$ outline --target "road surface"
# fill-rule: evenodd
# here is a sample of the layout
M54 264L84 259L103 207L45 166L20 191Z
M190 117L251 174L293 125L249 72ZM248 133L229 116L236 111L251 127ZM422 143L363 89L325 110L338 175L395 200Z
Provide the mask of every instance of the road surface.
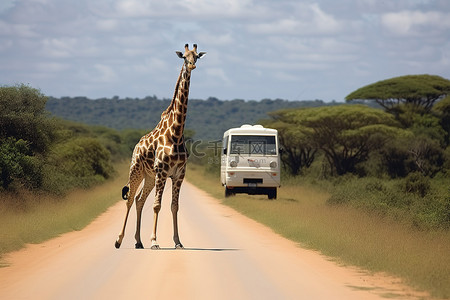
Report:
M145 249L134 249L135 209L131 211L126 235L120 249L114 249L114 243L121 228L125 212L125 202L121 202L111 208L83 230L66 234L42 244L31 245L6 257L9 267L0 268L0 299L347 299L383 299L382 296L394 296L398 299L415 299L416 294L393 278L382 276L371 276L355 269L340 266L314 251L302 249L292 242L281 237L266 227L245 217L220 203L189 183L184 183L181 192L179 218L180 238L186 249L180 250L173 249L170 205L170 182L168 182L164 196L158 229L158 240L162 250L149 250L152 219L152 193L144 208L142 237Z

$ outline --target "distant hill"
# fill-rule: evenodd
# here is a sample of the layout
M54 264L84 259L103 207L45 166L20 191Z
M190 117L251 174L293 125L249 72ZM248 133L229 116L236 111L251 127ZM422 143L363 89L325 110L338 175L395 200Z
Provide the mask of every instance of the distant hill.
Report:
M47 102L46 109L56 116L65 119L95 125L101 125L116 129L124 129L131 128L152 130L160 120L160 116L170 103L171 99L159 99L155 97L148 97L141 99L120 99L116 97L111 99L105 98L93 100L83 97L71 97L55 98L51 97ZM264 99L260 101L248 101L240 100L222 101L212 97L205 100L189 100L186 128L195 131L194 139L213 140L221 139L223 132L229 128L236 127L246 123L254 124L263 119L268 118L267 113L275 110L290 108L323 106L327 104L320 100L306 101L291 101L276 99L277 100Z

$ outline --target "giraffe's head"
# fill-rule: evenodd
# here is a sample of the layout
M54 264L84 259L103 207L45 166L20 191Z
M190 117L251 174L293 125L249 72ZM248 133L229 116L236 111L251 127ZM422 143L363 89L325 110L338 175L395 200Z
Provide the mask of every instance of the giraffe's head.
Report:
M206 54L206 52L203 52L197 53L197 44L194 44L192 50L189 50L189 48L188 44L185 44L185 50L184 55L182 52L176 51L177 55L181 58L184 59L185 64L188 70L190 71L196 68L195 64L197 60Z

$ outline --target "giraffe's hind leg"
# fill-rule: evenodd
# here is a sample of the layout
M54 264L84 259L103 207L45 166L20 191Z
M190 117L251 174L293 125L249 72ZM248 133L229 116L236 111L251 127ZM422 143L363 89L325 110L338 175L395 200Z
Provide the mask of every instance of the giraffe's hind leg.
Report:
M131 206L132 206L134 197L134 193L130 193L130 196L133 196L128 199L126 204L127 208L124 222L121 233L120 233L118 238L115 243L115 248L120 248L122 242L125 234L125 230L129 214Z
M146 200L151 191L155 185L155 179L152 177L147 175L144 181L144 185L139 196L140 197L136 197L136 203L137 221L135 237L136 241L135 248L138 249L143 249L144 247L142 243L140 235L142 211Z
M120 248L122 242L124 237L125 233L126 226L130 210L135 198L136 192L139 186L142 181L142 175L138 172L130 172L129 189L127 201L126 205L127 207L125 218L122 229L115 243L115 246L117 249Z

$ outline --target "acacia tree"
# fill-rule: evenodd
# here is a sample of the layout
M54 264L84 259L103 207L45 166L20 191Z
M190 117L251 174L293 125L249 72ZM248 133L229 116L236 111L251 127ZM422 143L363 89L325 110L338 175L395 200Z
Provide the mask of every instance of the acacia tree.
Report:
M298 128L302 128L306 139L309 139L315 149L319 149L323 151L326 159L330 166L333 174L342 175L349 172L354 172L357 164L366 160L370 152L377 150L390 138L394 137L402 134L406 136L407 132L399 128L397 122L392 115L377 109L372 108L362 105L342 105L338 106L322 107L315 108L291 110L283 112L284 121Z
M407 75L380 81L363 87L351 93L346 97L346 101L361 100L366 100L375 101L389 112L394 111L402 104L407 104L418 109L423 109L429 112L434 103L438 100L443 98L450 93L450 80L434 75Z
M440 101L433 107L433 111L440 119L441 126L445 132L445 145L448 146L450 145L450 96L447 96L447 97Z
M273 120L265 122L264 125L278 130L278 137L283 150L280 158L285 166L289 169L290 173L297 176L303 168L309 168L313 162L317 151L309 138L308 129L297 126L292 126L292 122L286 114L287 110L274 112L270 114Z

